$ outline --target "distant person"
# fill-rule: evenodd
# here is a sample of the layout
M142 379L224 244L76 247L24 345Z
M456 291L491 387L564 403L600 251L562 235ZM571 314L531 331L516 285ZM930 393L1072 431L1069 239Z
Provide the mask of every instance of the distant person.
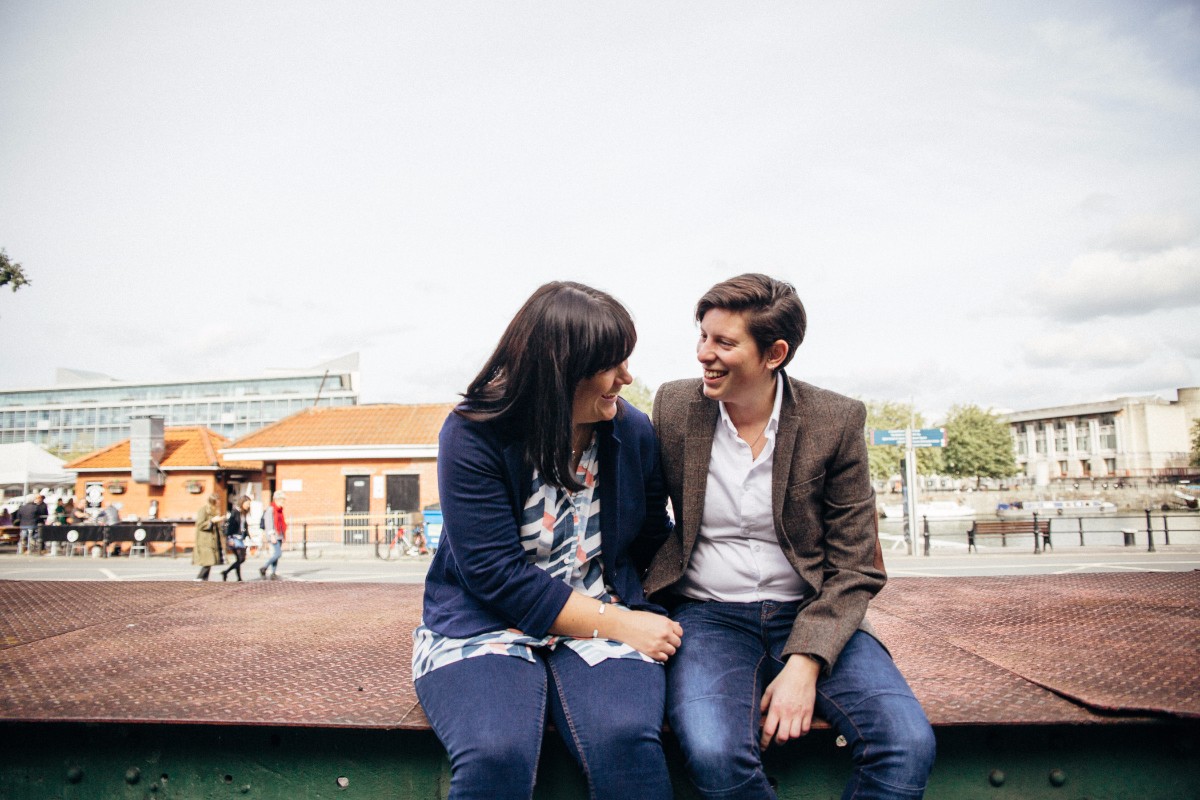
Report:
M195 543L192 556L193 564L201 567L199 574L195 580L208 581L211 567L223 563L221 552L221 525L222 517L218 511L219 495L214 493L209 495L205 504L197 513L196 522Z
M266 540L271 545L271 554L267 562L259 571L261 577L266 578L269 569L272 580L277 577L277 567L282 551L282 545L286 537L287 525L283 507L287 495L282 492L275 492L272 496L271 503L264 512L260 525L265 530Z
M15 517L16 524L20 527L17 553L32 554L38 541L38 530L45 518L39 510L46 508L41 495L29 495L25 503L18 508Z
M67 525L68 515L66 506L61 498L59 498L56 503L53 514L54 522L55 525Z
M0 527L11 527L13 524L13 519L12 515L7 507L3 507L0 511Z
M234 562L221 573L223 581L227 581L230 572L235 572L239 583L243 580L241 568L247 557L248 523L248 518L251 502L249 498L243 498L240 504L231 511L225 528L226 536L226 545L228 552L234 556Z

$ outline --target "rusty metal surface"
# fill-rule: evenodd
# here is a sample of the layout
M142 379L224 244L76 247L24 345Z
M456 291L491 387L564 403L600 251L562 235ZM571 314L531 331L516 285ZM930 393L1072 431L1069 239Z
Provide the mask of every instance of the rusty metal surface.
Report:
M411 632L419 617L421 586L250 581L242 584L161 583L0 582L0 720L107 721L416 729L427 727L410 680ZM1200 574L1164 574L995 578L915 578L894 580L872 606L871 618L936 725L1096 723L1124 720L1095 710L1195 716L1199 697L1196 600Z
M1189 718L1200 718L1200 572L1171 572L959 578L923 578L892 581L872 605L874 612L904 620L932 637L1097 712L1128 714L1147 713ZM915 666L905 672L918 672L928 659L913 652ZM896 659L901 662L911 654L906 645Z
M182 601L178 585L158 583L43 583L41 592L27 592L35 583L0 583L0 606L7 629L13 616L33 620L46 613L58 619L65 609L87 608L91 597L101 596L105 603L140 607L116 618L90 612L74 628L0 650L0 718L15 720L117 721L382 728L426 727L410 680L411 632L419 612L421 587L377 584L315 584L255 581L239 584L187 584ZM25 622L21 630L38 629L37 622Z

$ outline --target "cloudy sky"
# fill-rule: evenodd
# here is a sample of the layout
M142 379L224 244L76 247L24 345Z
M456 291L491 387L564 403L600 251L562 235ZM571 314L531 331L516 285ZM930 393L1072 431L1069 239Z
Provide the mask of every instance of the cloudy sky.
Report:
M809 311L810 333L790 373L863 399L910 401L933 417L956 402L1014 410L1174 389L1200 383L1200 6L1184 2L676 2L544 3L3 0L0 4L0 246L25 267L33 285L0 295L0 389L50 386L59 365L135 380L247 376L361 352L362 401L446 401L464 388L525 296L547 279L575 279L608 290L628 305L640 327L632 368L649 386L697 373L691 307L712 282L757 270L794 282Z

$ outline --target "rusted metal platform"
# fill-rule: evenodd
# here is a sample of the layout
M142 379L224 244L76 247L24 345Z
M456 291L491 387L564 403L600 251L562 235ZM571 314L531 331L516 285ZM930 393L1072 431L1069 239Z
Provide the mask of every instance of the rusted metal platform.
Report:
M419 617L421 587L389 584L335 584L249 581L245 583L161 583L0 582L0 723L9 730L62 731L74 726L119 726L119 730L187 730L199 742L205 729L271 730L274 741L281 731L427 731L410 679L411 632ZM995 748L997 729L1139 731L1169 730L1168 740L1192 741L1200 718L1200 572L1018 577L894 579L872 605L871 618L943 738L951 728L992 730L982 749ZM437 755L436 741L426 732L403 746ZM433 796L444 791L444 770L435 770ZM0 773L0 798L13 778ZM1195 767L1182 781L1200 780Z
M13 721L140 722L418 729L427 727L410 680L411 632L419 617L421 586L251 581L243 583L0 583L0 718ZM1200 719L1200 573L893 579L872 605L871 619L936 725L1116 723L1132 715Z

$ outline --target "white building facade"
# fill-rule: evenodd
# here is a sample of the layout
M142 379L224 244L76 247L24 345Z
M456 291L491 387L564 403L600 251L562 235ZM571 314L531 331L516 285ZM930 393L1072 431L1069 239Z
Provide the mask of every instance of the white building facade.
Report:
M273 371L256 377L242 377L184 382L125 382L100 374L60 369L54 387L0 391L0 444L32 442L44 448L80 452L104 447L131 437L131 417L158 414L170 427L204 426L228 438L238 438L310 407L357 405L359 393L359 357L356 353L306 369Z
M1124 479L1168 479L1189 474L1190 428L1200 414L1200 387L1177 389L1178 400L1169 401L1156 396L1126 397L1100 402L1016 412L1003 416L1010 426L1017 461L1022 473L1038 485L1046 485L1055 480L1103 479L1114 483Z

